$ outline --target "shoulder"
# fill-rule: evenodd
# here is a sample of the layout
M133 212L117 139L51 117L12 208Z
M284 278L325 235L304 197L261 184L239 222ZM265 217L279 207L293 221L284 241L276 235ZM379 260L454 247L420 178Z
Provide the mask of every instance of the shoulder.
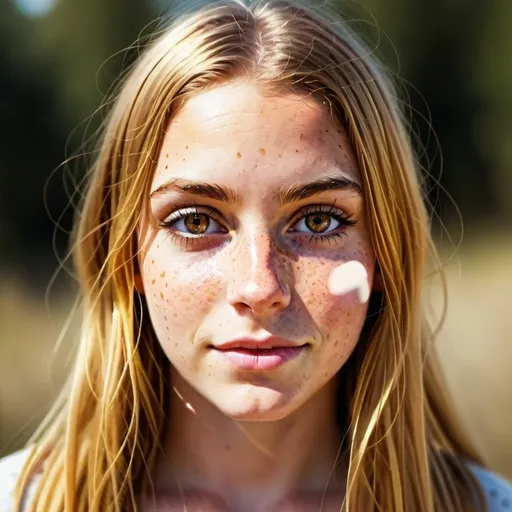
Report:
M9 512L13 511L13 499L15 486L25 463L30 453L30 449L24 449L0 459L0 512ZM33 484L28 492L29 497L33 489Z
M482 488L483 492L485 496L488 508L488 512L512 512L512 484L497 474L478 465L470 464L470 469Z

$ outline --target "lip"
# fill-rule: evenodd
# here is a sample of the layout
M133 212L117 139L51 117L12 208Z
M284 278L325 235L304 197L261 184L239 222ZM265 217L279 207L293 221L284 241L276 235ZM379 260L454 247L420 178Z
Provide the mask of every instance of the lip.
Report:
M306 345L303 343L297 343L287 339L274 336L268 336L263 338L240 337L228 342L218 343L213 343L213 348L220 350L246 349L251 350L261 350L279 348L295 348Z
M267 371L275 369L294 359L305 352L310 344L300 344L282 338L274 337L269 337L262 339L257 339L245 337L224 343L212 345L210 348L216 357L226 363L239 369L253 371Z

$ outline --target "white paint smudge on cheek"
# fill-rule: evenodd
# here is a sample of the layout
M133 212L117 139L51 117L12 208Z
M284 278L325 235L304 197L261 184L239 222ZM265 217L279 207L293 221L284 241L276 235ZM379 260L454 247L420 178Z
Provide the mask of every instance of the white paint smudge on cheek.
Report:
M359 301L363 304L368 301L370 294L367 271L363 265L358 261L349 261L339 266L332 271L328 281L328 287L331 294L336 295L342 295L350 292L357 291Z

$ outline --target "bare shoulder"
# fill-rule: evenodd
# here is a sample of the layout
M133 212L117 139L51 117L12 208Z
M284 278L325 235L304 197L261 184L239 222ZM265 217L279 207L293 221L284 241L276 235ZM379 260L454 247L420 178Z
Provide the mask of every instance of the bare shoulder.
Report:
M24 465L30 453L30 449L25 449L13 453L1 459L0 460L0 512L14 512L14 491L15 487ZM28 499L33 489L29 489L27 499Z
M491 471L476 465L470 465L473 474L481 486L487 501L488 512L512 512L512 484L501 476Z

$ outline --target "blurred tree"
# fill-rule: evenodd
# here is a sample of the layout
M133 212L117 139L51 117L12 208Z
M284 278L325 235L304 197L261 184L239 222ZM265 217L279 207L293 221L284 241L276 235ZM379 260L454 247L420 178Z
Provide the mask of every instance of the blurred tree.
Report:
M49 252L51 241L51 226L43 205L42 192L45 181L52 168L56 167L61 159L63 145L65 141L65 130L57 115L57 99L45 59L45 54L38 53L33 37L33 24L18 14L9 3L2 2L0 6L0 204L0 234L2 247L1 262L11 266L16 265L22 270L30 270L30 275L26 275L27 281L32 280L42 267L38 258Z
M433 175L428 181L430 191L429 199L442 219L449 222L455 213L455 207L447 194L440 190L437 181L451 195L468 229L480 229L480 222L503 211L512 198L512 191L507 191L508 200L503 197L502 181L496 182L495 165L501 165L489 158L487 137L482 137L481 120L495 118L497 112L488 112L490 94L486 83L487 53L481 49L494 45L492 41L497 34L493 29L499 25L496 21L496 14L507 15L499 33L508 39L501 44L502 65L506 63L512 47L512 39L509 34L512 27L511 4L500 0L462 2L441 0L368 0L348 6L368 20L370 12L374 15L380 30L362 25L363 30L372 41L380 40L384 47L378 51L385 61L392 62L394 49L387 38L396 46L400 66L393 66L401 79L405 79L406 98L413 109L410 113L411 123L420 138L420 145L425 145L426 153L418 146L421 164ZM503 84L509 91L511 82L509 65L509 80ZM500 66L496 74L503 78L503 66ZM509 107L507 119L512 111ZM363 6L369 11L364 13Z
M471 85L479 94L484 105L480 117L476 118L473 123L475 134L481 142L482 155L486 162L486 172L492 182L496 197L495 214L510 228L512 217L512 125L511 121L512 113L512 2L505 0L492 0L492 14L482 24L482 20L477 21L482 25L483 37L475 55L478 66Z
M53 11L39 24L39 40L46 53L53 55L59 71L58 82L63 108L72 126L78 121L88 118L97 107L110 86L122 70L136 54L137 48L127 49L137 41L142 31L157 16L156 5L150 0L76 0L61 0Z
M58 168L62 162L77 151L84 138L89 138L99 124L100 116L95 116L87 129L90 117L121 70L133 57L137 51L123 51L137 39L142 29L156 14L152 2L139 0L62 0L48 16L40 20L29 20L21 16L9 3L0 3L0 114L1 118L0 191L0 235L5 249L0 256L0 263L19 269L28 282L46 282L56 266L52 237L55 229L52 218L56 220L66 211L59 223L65 231L70 229L73 211L67 208L68 197L63 184L63 176L68 167L79 181L85 161L72 161L64 168ZM57 230L54 249L62 256L66 251L67 235L61 230ZM47 214L45 202L48 206L52 219Z

